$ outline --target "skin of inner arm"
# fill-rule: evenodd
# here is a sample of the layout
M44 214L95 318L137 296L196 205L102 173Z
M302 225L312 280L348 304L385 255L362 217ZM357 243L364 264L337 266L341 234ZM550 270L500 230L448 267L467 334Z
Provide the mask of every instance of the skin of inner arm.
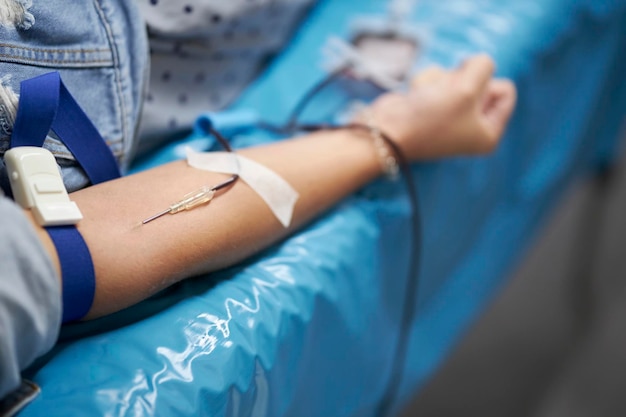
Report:
M96 274L96 295L88 318L109 314L133 304L186 277L223 268L242 260L284 237L381 173L381 165L370 137L362 132L344 130L318 133L296 139L244 150L239 153L269 167L288 181L300 193L290 228L285 229L258 195L244 181L238 181L229 189L220 192L209 204L173 215L166 215L146 225L140 224L143 219L166 208L185 194L204 185L212 185L224 180L225 176L189 167L184 161L174 162L152 170L94 186L74 193L70 197L80 206L84 219L77 225L91 252Z

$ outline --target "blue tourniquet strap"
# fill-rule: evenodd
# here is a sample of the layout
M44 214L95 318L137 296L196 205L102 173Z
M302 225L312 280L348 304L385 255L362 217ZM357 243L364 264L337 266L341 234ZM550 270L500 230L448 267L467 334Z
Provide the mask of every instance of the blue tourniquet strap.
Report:
M42 146L49 131L53 130L74 156L86 173L92 183L95 184L116 178L120 176L119 168L111 151L95 127L66 88L57 72L53 72L21 82L19 106L11 138L11 147L24 146ZM49 234L56 248L61 266L63 293L63 323L82 319L89 311L93 302L95 291L95 271L90 252L82 236L75 226L47 227Z
M59 81L55 82L54 72L29 80L23 81L20 85L20 96L10 144L11 148L22 146L33 146L42 147L45 139L49 132L55 119L59 104L60 89L59 88Z
M52 72L22 82L20 88L20 98L11 140L11 147L22 146L42 146L48 133L51 129L57 134L79 163L93 184L99 183L119 177L120 171L113 154L93 124L71 95L62 81L58 72Z
M63 301L63 323L79 320L87 314L92 305L95 292L95 272L90 252L82 236L74 226L58 226L46 228L56 248L61 266Z

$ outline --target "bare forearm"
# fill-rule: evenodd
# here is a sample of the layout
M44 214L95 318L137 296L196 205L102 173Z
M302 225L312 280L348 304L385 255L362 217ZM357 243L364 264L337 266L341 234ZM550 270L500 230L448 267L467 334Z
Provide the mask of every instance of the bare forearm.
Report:
M141 225L141 220L167 207L186 193L206 184L214 184L222 180L222 176L192 168L182 161L76 192L72 196L85 216L78 226L91 251L96 272L97 291L90 317L107 314L133 304L184 278L198 273L211 271L231 265L270 245L322 212L340 199L376 177L381 169L370 138L363 134L347 131L324 132L298 139L241 151L240 153L272 169L284 178L300 193L291 227L285 230L261 199L241 180L229 190L213 200L209 205L175 215L169 215L146 225Z
M166 208L185 194L202 186L220 183L222 176L191 168L184 162L173 163L147 172L88 188L72 195L85 216L78 226L91 251L96 272L96 296L89 318L117 311L139 301L185 277L222 268L237 262L278 240L380 174L381 167L371 138L356 131L344 130L320 133L298 139L241 151L240 153L272 169L289 182L300 194L290 229L284 229L265 204L247 185L240 181L205 207L163 218L146 225L141 224L142 220ZM507 125L516 101L516 89L510 81L492 79L494 67L489 57L479 56L469 60L457 70L450 71L434 68L415 78L409 92L383 95L370 106L370 115L377 126L392 137L410 161L450 156L486 153L495 148ZM42 239L53 259L57 256L50 240L43 234Z

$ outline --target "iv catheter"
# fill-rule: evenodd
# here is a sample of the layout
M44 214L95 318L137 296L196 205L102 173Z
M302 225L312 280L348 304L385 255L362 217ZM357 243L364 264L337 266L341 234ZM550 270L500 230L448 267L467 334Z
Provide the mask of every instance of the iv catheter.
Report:
M238 175L233 175L231 178L217 185L211 187L207 186L203 186L195 191L191 192L184 196L182 200L172 204L168 209L162 211L157 214L142 221L142 224L146 224L167 214L176 214L182 211L189 210L206 203L210 202L217 191L233 183L238 179Z
M239 179L239 175L235 174L228 179L214 186L204 186L197 190L185 195L182 200L175 202L168 208L142 221L143 226L144 225L167 214L176 214L182 211L189 210L206 203L210 202L213 198L216 192L232 184ZM213 135L228 152L233 152L232 148L224 136L215 129L211 120L205 117L202 121L202 127Z

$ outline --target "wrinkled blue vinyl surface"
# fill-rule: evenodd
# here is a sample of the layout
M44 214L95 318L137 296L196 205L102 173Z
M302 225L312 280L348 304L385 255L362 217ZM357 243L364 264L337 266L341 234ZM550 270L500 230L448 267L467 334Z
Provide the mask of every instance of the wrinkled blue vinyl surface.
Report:
M396 341L410 246L408 204L403 186L382 180L349 199L294 237L240 266L187 282L130 310L85 326L66 327L60 346L30 374L44 388L40 397L23 412L22 416L141 416L371 416L387 385ZM567 184L609 160L626 106L626 4L618 1L534 0L507 2L499 0L421 0L413 20L427 42L417 68L433 63L453 65L472 52L485 51L496 57L500 74L514 78L519 89L519 106L507 136L496 154L485 158L452 160L415 166L424 226L419 305L411 327L409 355L401 388L400 403L422 386L500 287L538 227L538 223ZM317 65L320 46L329 34L347 35L351 13L368 14L382 10L382 1L327 0L315 9L293 43L234 107L258 109L264 118L280 122L305 90L324 75ZM236 140L239 146L261 140L262 135L252 131ZM322 108L324 100L336 99L330 92L316 106Z

